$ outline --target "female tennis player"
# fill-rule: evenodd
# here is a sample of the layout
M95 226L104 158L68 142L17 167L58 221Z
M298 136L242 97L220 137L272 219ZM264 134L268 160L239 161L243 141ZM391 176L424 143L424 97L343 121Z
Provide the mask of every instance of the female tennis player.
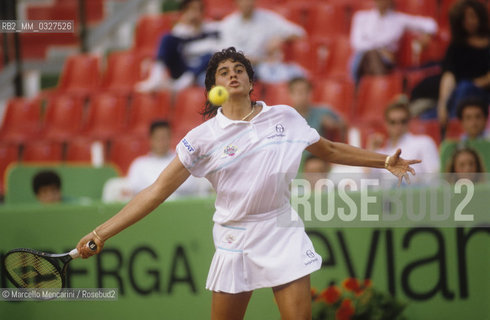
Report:
M207 92L215 85L225 86L229 93L229 99L219 108L207 102L203 114L212 118L187 133L177 147L177 155L152 185L142 191L127 204L121 211L81 239L76 247L85 259L95 253L84 247L91 239L98 245L97 254L102 248L105 241L144 217L159 205L191 175L205 177L211 182L217 193L215 207L213 235L216 249L207 279L206 288L212 291L211 319L243 319L247 305L254 289L266 287L272 288L282 319L311 319L310 282L309 274L321 267L321 258L315 251L302 223L293 223L298 214L290 206L289 184L296 175L304 149L327 161L339 164L385 168L401 179L408 179L408 172L415 174L410 165L421 161L400 159L400 150L390 156L375 153L340 143L333 143L320 137L291 106L267 106L263 101L253 102L250 97L253 86L254 71L249 60L241 53L232 48L228 48L214 54L209 63L205 82ZM278 220L291 222L289 228L284 222L279 225Z

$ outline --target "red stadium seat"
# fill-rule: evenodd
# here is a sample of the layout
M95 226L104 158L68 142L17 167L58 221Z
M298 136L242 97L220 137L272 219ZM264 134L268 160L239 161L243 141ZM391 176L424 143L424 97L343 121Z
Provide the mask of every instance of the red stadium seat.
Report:
M54 4L48 6L44 5L34 6L32 5L27 8L27 15L29 19L34 20L73 20L78 23L80 17L79 12L79 0L56 0ZM86 20L88 24L93 24L103 19L104 13L104 0L90 0L85 2L84 0Z
M88 163L92 163L92 152L93 144L97 141L89 138L78 137L70 140L67 142L66 147L65 161L69 162ZM102 162L106 157L105 153L106 149L103 143L99 142L102 143Z
M451 37L450 33L448 29L440 29L437 34L433 36L427 47L423 49L420 55L420 64L422 65L426 64L430 62L439 62L443 60L445 53L450 42L450 37Z
M340 114L344 119L349 120L352 118L354 103L354 94L355 90L354 85L351 81L332 78L328 78L319 81L314 85L315 95L315 101L326 104Z
M87 121L83 129L84 133L90 137L104 140L112 138L122 133L125 127L127 118L126 105L126 99L120 96L107 93L101 93L91 97L87 112Z
M95 92L99 89L101 75L100 72L100 59L98 56L89 54L82 54L78 55L74 55L67 58L64 65L60 78L57 90L61 93L66 93L84 97Z
M338 36L331 41L329 45L324 46L321 43L317 44L317 49L319 62L326 58L327 59L325 73L324 75L331 77L342 77L346 78L349 77L349 65L352 54L352 50L348 36Z
M399 11L413 15L424 16L433 17L431 18L437 19L438 15L438 1L430 0L395 0L395 6Z
M62 143L53 141L45 140L40 140L36 141L25 143L22 157L22 161L27 162L61 162L63 154Z
M40 117L41 113L41 101L37 99L19 98L14 98L8 101L4 117L2 126L0 129L0 140L4 141L8 141L21 143L30 139L36 136L40 133L41 125L41 121Z
M148 139L144 139L137 137L130 136L128 137L121 137L113 140L110 152L109 161L117 165L117 166L121 171L122 175L127 175L128 170L133 160L137 157L145 154L149 152L150 148Z
M18 145L10 143L3 143L3 141L0 145L0 194L4 194L4 181L6 170L9 165L18 161L19 152Z
M409 127L410 132L417 134L422 134L430 136L438 146L441 142L441 133L440 126L438 120L422 120L417 118L413 118L410 122Z
M449 43L449 33L448 35L444 29L432 37L426 47L422 48L418 40L420 35L410 32L405 32L405 33L400 41L400 46L397 53L397 65L403 68L411 68L426 65L430 63L443 61L446 49Z
M43 59L46 57L46 53L47 49L51 46L65 46L76 49L80 44L80 40L77 33L20 33L19 36L21 48L21 57L24 59Z
M167 32L169 32L177 20L178 16L178 12L170 12L156 15L145 15L138 20L135 32L134 41L134 50L146 57L154 57L156 54L161 36Z
M189 87L179 92L176 97L174 108L174 113L172 119L172 147L174 147L185 135L188 131L202 123L204 121L200 113L203 108L206 101L205 90L200 87Z
M283 82L285 83L264 84L264 101L269 105L275 105L282 104L291 105L291 102L289 92L288 83Z
M316 1L311 0L309 1L290 1L277 7L274 11L275 11L283 16L287 19L301 26L306 30L307 34L311 35L313 26L312 19L314 9L321 1Z
M316 49L314 42L311 38L307 37L308 38L298 39L287 44L286 45L284 50L285 54L285 60L297 63L303 67L304 69L308 70L310 74L316 74L317 70L317 54Z
M286 60L293 61L299 64L307 70L314 76L325 77L349 77L349 67L352 51L348 36L339 36L332 38L318 37L302 39L294 41L290 46L286 48Z
M160 119L168 120L170 115L170 92L166 91L161 91L156 95L139 93L134 95L130 104L129 113L129 118L128 131L129 133L141 135L146 137L148 135L150 124L154 121Z
M79 98L67 95L55 95L48 99L44 123L43 137L47 139L53 139L59 141L64 141L80 133L82 127L83 113L83 101Z
M447 127L445 139L454 139L456 140L461 138L461 136L464 132L461 123L458 119L450 119L450 120Z
M214 20L220 20L231 13L236 10L236 6L233 1L223 0L204 0L205 6L205 15L210 18Z
M405 93L406 91L409 95L412 91L421 81L430 76L436 75L441 73L441 69L440 66L434 66L432 67L418 69L411 71L407 71L404 73L405 79Z
M311 8L310 19L311 19L310 34L316 37L324 37L328 38L343 35L348 36L349 22L346 12L342 6L331 3L320 3Z
M362 149L367 147L367 142L369 138L372 134L381 134L387 137L386 127L383 120L379 119L369 119L358 122L355 126L360 132L360 141Z
M360 81L357 99L357 107L355 110L355 120L364 121L367 119L376 119L382 121L385 108L399 95L403 93L403 81L401 74L397 73L392 74L383 76L364 76Z
M451 8L454 4L458 2L458 0L441 0L439 10L438 24L441 29L449 29L449 13Z
M132 92L135 84L143 79L141 71L141 64L142 60L141 56L132 51L120 51L111 53L108 57L107 64L107 68L103 76L102 84L102 88L106 91L128 95Z

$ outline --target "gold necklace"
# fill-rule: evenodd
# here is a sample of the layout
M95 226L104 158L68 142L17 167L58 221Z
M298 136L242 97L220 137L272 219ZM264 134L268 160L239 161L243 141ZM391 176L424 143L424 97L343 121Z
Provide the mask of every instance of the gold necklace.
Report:
M254 111L255 103L252 107L252 109L250 113L245 116L245 117L241 119L241 121L245 121L248 117L252 115Z

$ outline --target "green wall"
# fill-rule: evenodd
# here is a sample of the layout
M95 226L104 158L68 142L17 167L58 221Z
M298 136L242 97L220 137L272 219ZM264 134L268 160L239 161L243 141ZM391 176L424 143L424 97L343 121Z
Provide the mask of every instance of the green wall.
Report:
M119 287L119 300L109 302L90 301L0 302L0 319L46 319L68 313L70 319L106 318L119 319L209 319L211 294L204 289L208 269L214 250L211 236L213 207L213 199L166 202L145 219L108 241L101 255L85 260L76 260L71 263L70 283L72 287L93 288L101 286L108 288ZM317 250L324 258L324 268L312 275L312 285L320 289L333 281L339 283L351 273L360 278L368 274L377 288L395 293L397 298L409 304L405 314L410 319L490 319L490 277L488 273L490 262L490 229L465 227L461 229L449 228L392 228L377 229L373 228L307 228ZM4 253L13 248L24 247L64 252L74 247L80 238L120 209L121 205L94 204L85 206L63 204L48 206L29 205L0 207L0 252ZM245 319L280 319L270 289L262 289L255 291ZM1 287L12 286L0 273Z

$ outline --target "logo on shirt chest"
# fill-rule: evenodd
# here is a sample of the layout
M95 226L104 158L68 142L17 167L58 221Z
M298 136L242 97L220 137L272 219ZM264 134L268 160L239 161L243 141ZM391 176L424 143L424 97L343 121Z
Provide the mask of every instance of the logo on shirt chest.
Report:
M284 136L285 129L283 125L279 123L280 124L276 124L275 129L275 134L274 134L267 136L267 139L271 139L280 137L284 137L285 135Z
M230 157L234 156L237 153L238 149L237 147L232 145L229 145L224 148L224 155L226 155Z

